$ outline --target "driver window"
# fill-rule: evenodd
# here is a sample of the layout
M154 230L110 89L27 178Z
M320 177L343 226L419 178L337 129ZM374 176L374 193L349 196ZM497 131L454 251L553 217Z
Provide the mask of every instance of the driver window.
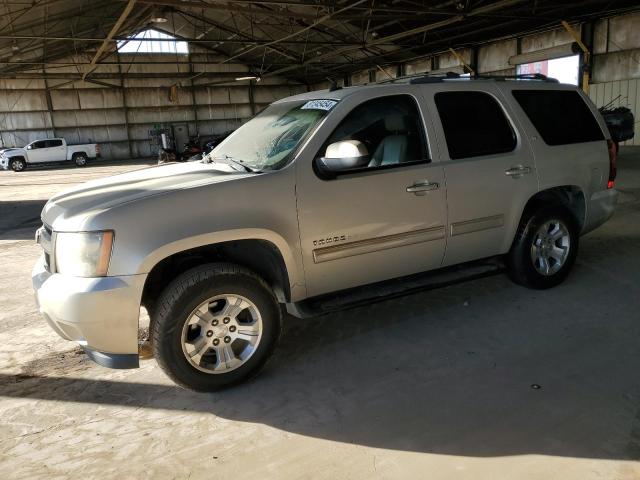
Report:
M415 99L408 95L393 95L367 101L354 108L343 120L329 138L324 148L333 143L348 140L356 140L361 142L365 145L368 152L368 161L361 168L372 168L389 166L410 162L429 162L425 144L425 138L421 119Z
M36 149L45 148L46 144L46 142L44 141L39 141L32 144L32 149Z

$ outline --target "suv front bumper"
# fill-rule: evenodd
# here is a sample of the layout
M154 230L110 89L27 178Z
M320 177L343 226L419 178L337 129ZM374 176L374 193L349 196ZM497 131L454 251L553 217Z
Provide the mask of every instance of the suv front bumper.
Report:
M46 270L42 256L33 269L32 278L36 300L39 310L53 330L63 338L77 342L96 363L111 368L135 368L139 366L138 355L138 323L141 297L146 274L129 276L90 278L73 277L51 273Z

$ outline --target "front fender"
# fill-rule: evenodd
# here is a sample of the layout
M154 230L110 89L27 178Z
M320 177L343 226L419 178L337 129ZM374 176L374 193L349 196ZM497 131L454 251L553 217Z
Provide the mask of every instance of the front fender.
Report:
M269 242L278 249L287 269L292 297L297 298L304 290L304 279L297 219L297 210L293 178L286 170L275 173L245 177L232 181L177 190L165 195L148 196L93 214L84 226L85 230L114 229L115 237L111 261L109 267L109 275L128 275L149 273L157 263L174 254L200 247L238 240L261 240Z
M237 240L262 240L270 242L277 248L284 262L289 278L292 299L303 298L306 294L302 272L299 265L296 261L297 256L283 237L275 232L267 229L245 228L203 234L177 240L164 245L151 252L141 261L138 271L140 273L148 273L161 261L173 255L196 248L214 245Z
M10 160L17 157L22 158L26 161L27 159L27 154L26 150L22 149L16 149L14 150L8 151L4 153L4 157Z

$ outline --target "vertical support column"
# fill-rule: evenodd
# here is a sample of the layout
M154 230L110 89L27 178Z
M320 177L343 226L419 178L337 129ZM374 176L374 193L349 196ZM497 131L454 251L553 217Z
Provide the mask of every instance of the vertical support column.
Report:
M580 36L573 27L567 22L563 20L561 23L566 30L571 34L581 50L579 66L581 74L579 81L579 85L587 95L589 92L590 77L591 65L591 59L590 48L592 48L593 23L586 23L582 25ZM591 45L586 44L582 39L591 40Z
M516 40L516 55L518 55L522 54L522 37L517 37ZM517 75L518 73L518 67L516 66L514 66L514 74Z
M132 143L130 135L129 117L128 112L127 102L126 87L124 81L124 76L122 72L122 68L121 59L119 53L117 53L118 69L120 76L120 82L122 93L123 110L124 114L125 126L127 141L129 158L132 158L133 154Z
M581 56L582 65L581 66L582 70L581 86L587 95L589 92L589 88L591 80L593 76L593 59L594 35L595 27L594 22L583 23L581 30L581 37L582 43L587 49Z
M471 52L470 66L473 71L472 76L478 76L480 75L479 64L479 47L477 46L473 46Z
M431 71L438 70L439 70L439 57L436 55L435 55L431 57Z
M200 133L199 128L198 109L197 111L196 97L195 90L193 65L191 62L191 53L189 53L188 58L190 78L190 84L191 96L192 108L194 116L194 121L196 129L196 134L199 135Z
M57 137L56 129L55 124L53 112L53 107L52 100L50 92L49 85L46 78L46 72L43 68L44 75L45 93L47 108L50 120L51 128L53 137Z
M252 117L255 116L256 111L256 107L254 97L254 92L255 82L254 80L250 80L248 86L248 94Z
M45 98L51 126L53 137L57 137L54 119L53 110L53 106L49 86L47 79L46 63L43 63L42 68L45 90ZM45 40L43 48L43 58L47 59L47 43Z

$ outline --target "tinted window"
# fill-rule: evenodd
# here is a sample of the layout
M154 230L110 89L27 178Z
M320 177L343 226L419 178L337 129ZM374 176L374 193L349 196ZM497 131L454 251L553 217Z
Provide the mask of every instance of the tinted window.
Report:
M542 138L549 145L558 145L596 141L604 139L602 131L588 106L578 92L574 91L550 90L513 90L513 95L524 111Z
M509 152L516 148L516 136L500 105L491 95L483 92L473 92L461 91L459 92L443 92L435 94L435 101L443 127L450 158L457 159Z
M395 95L367 101L354 108L343 120L330 136L323 149L323 153L328 145L342 140L357 140L365 144L369 155L369 161L362 168L382 167L401 164L407 162L428 161L421 118L415 100L407 95Z
M46 142L46 146L47 148L56 147L62 146L62 141L58 139L56 140L49 140Z
M39 141L32 144L32 149L36 149L45 148L46 146L46 141Z

